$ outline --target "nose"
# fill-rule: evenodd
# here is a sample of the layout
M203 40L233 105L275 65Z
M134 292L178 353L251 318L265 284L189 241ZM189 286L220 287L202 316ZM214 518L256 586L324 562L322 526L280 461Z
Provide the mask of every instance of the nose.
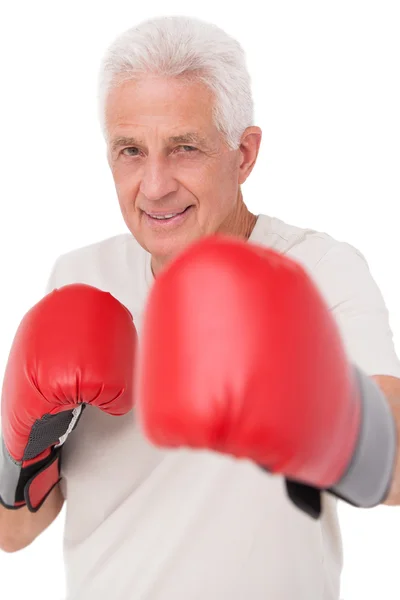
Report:
M157 157L147 157L146 162L143 168L140 186L140 193L150 201L155 201L160 199L173 192L176 192L178 188L178 184L167 162L161 158Z

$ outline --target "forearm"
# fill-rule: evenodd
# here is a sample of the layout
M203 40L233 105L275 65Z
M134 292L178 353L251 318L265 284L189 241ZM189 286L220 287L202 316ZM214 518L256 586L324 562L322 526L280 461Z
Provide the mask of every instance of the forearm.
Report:
M59 484L58 484L49 495L39 510L34 513L30 512L26 506L15 510L5 508L0 503L0 549L6 552L15 552L26 547L34 541L55 519L61 511L64 501Z

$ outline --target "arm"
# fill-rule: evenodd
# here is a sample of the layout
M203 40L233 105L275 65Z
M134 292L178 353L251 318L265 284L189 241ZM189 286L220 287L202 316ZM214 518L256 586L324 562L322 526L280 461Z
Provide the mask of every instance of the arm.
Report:
M397 457L393 481L388 495L383 504L391 506L400 506L400 379L396 377L380 375L377 375L372 377L385 395L393 414L396 425L398 441L397 452Z
M388 505L400 505L400 362L395 350L388 312L383 296L370 272L367 261L359 251L347 244L340 244L327 254L317 267L317 277L325 292L329 303L337 320L350 357L378 385L386 399L394 417L397 433L397 460L395 465L394 478L388 495L383 504Z
M385 306L362 258L342 245L326 257L320 279L328 281L321 286L328 298L328 308L303 268L284 257L260 248L255 252L245 244L216 238L192 246L156 280L145 310L139 412L145 433L154 444L170 447L206 448L252 460L270 472L281 474L296 485L288 487L289 497L312 516L320 516L319 490L325 490L355 506L369 508L385 501L393 478L397 447L396 426L385 394L371 376L375 373L396 374L400 369L393 347ZM184 359L191 358L190 370L185 369ZM303 492L313 490L311 501ZM160 373L160 378L151 377L154 372Z
M11 553L19 551L30 545L41 533L47 529L56 518L61 511L64 504L64 499L60 488L60 484L57 484L50 493L39 510L33 514L25 505L16 510L7 509L0 501L0 550ZM53 268L46 287L46 295L56 287L55 280L57 262Z
M30 545L57 517L63 507L64 501L59 484L52 491L40 509L35 513L30 512L26 506L16 510L11 510L6 508L0 504L0 549L6 552L16 552Z

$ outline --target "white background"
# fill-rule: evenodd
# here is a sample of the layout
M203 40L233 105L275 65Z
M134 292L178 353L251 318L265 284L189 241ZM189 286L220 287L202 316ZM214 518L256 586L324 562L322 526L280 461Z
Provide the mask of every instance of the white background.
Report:
M263 128L262 149L255 169L244 188L245 199L253 213L263 212L295 224L325 231L358 247L364 253L389 307L396 346L400 354L400 287L398 279L398 206L400 194L400 88L399 84L400 40L399 3L384 0L248 1L235 4L203 0L196 9L187 1L169 0L168 14L193 15L215 23L237 38L245 48L253 81L257 124ZM70 0L64 3L43 1L2 2L0 18L0 170L0 237L1 251L0 369L2 375L14 332L24 312L41 297L54 259L62 252L126 231L119 210L97 119L96 88L98 66L105 48L118 33L145 18L165 14L164 2ZM399 563L400 508L380 507L366 512L341 505L345 560L342 582L343 600L391 600L400 597ZM64 587L62 548L63 514L32 546L11 556L0 552L0 597L18 599L62 600Z

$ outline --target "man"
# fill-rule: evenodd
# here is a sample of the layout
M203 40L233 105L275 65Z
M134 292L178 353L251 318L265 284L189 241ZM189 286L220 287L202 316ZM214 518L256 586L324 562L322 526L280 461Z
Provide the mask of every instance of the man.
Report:
M315 282L322 296L307 291L332 336L338 373L348 372L340 342L374 397L387 434L382 437L385 479L379 483L373 472L375 499L390 504L400 504L400 472L393 455L395 434L390 426L400 423L400 365L394 351L386 306L359 251L322 233L301 229L265 215L252 215L244 203L241 188L256 163L262 131L253 124L250 84L241 47L220 29L197 20L174 17L147 22L121 35L107 52L102 69L100 103L110 165L122 214L130 232L69 253L57 259L44 299L27 315L16 335L3 388L3 453L0 483L0 536L3 549L13 552L28 545L56 518L66 498L65 554L69 600L140 598L148 600L216 599L338 600L342 559L336 507L337 495L354 502L354 488L364 502L359 486L343 486L343 477L335 490L323 491L321 515L314 492L327 488L308 474L297 483L275 465L253 459L247 444L245 460L238 460L222 445L227 422L219 427L218 443L192 444L186 431L187 416L173 414L176 407L165 404L194 371L197 376L219 373L230 366L223 354L216 353L214 336L201 348L184 337L198 335L209 284L213 281L224 302L207 308L217 329L254 282L262 281L271 266L296 277L291 292ZM238 344L240 358L256 337L257 318L264 316L254 298L241 309L242 336L229 338L232 320L225 331L230 346ZM164 410L178 424L172 436L169 422L149 424L154 388ZM360 424L358 394L346 384L336 403L354 408L351 419ZM358 468L356 427L351 427L351 450L347 450L344 477ZM343 418L339 450L349 445L348 420ZM136 339L144 334L144 365L137 360ZM171 383L167 370L169 344L177 375ZM132 406L137 391L145 432ZM275 282L274 287L284 304L286 288ZM161 439L174 450L153 445L150 438ZM134 384L137 368L149 377ZM206 427L195 418L194 431L203 433ZM205 411L213 398L199 396ZM329 315L333 315L342 342L337 338ZM160 363L152 362L158 345L161 349ZM243 408L238 422L247 422L248 411ZM312 426L313 435L323 423L318 419ZM282 424L280 435L292 439ZM294 366L303 357L296 349ZM205 371L197 370L200 362L208 363ZM317 370L314 380L324 379ZM154 387L146 391L146 380Z

